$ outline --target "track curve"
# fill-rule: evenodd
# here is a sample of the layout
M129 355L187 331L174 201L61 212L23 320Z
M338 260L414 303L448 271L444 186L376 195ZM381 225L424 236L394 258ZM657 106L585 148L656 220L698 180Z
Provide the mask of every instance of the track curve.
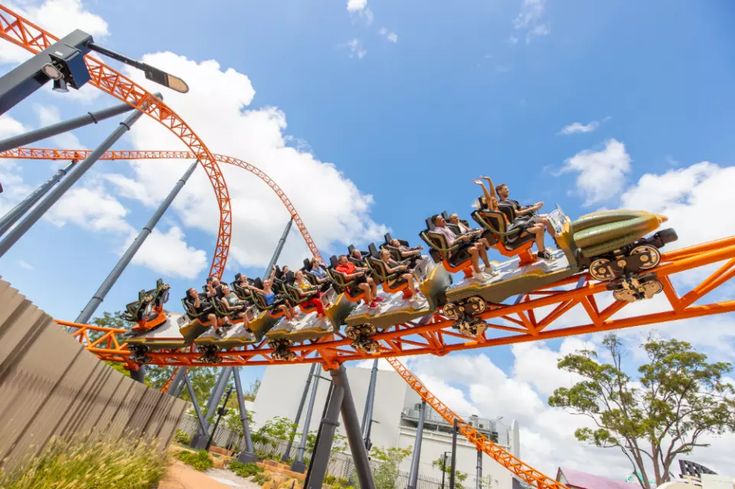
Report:
M85 55L84 60L90 75L90 84L141 111L167 128L185 144L199 162L209 179L217 199L219 210L219 221L216 245L210 269L210 275L221 277L224 272L229 252L232 229L232 218L230 198L226 182L214 156L201 139L185 121L172 109L160 99L130 79L93 56ZM35 54L46 49L59 40L59 38L0 4L0 37Z
M227 155L213 154L213 158L218 162L239 167L255 175L270 187L276 194L293 220L311 253L315 257L320 257L319 250L306 226L291 200L279 185L265 172L256 166L244 160ZM82 149L35 148L22 147L0 152L0 158L13 159L40 160L67 160L84 158L90 154L92 150ZM191 152L183 151L159 150L152 151L132 150L112 150L106 152L101 156L100 160L137 160L160 159L194 159L195 155Z

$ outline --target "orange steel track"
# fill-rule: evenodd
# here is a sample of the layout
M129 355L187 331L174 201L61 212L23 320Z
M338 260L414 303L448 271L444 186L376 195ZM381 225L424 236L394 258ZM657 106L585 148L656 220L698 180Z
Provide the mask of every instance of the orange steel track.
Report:
M160 350L148 352L149 364L183 366L240 366L319 362L329 369L347 361L379 357L393 357L424 354L445 355L449 352L598 332L731 312L735 311L735 299L707 303L705 297L735 277L735 236L670 252L663 255L661 264L654 270L665 288L656 300L642 301L632 304L614 301L604 283L594 282L586 272L567 278L542 289L531 291L480 315L486 322L486 329L474 337L465 336L452 327L455 322L438 313L430 314L418 321L394 325L371 337L380 344L380 351L373 356L353 347L350 340L339 332L311 341L295 344L291 349L297 356L291 361L274 359L265 339L247 347L217 352L217 363L203 361L200 353L190 350ZM104 360L123 362L129 361L129 353L123 335L127 330L74 323L58 320L59 324L68 328L88 350ZM686 271L705 274L705 266L723 263L684 293L678 292L671 278Z
M564 489L568 487L550 478L527 464L479 432L464 420L439 399L409 370L398 360L394 358L386 359L397 372L419 395L425 401L441 416L451 425L457 419L459 433L466 437L469 442L475 444L478 450L482 451L499 464L524 481L540 489Z
M208 177L213 188L219 207L219 224L217 240L210 271L210 275L221 277L224 271L229 251L232 228L231 204L227 185L215 158L205 144L185 121L161 100L125 76L90 55L85 55L84 59L91 78L88 83L143 112L170 130L191 150L193 157L198 160ZM60 39L0 4L0 37L35 54L48 48Z
M296 225L313 256L319 257L319 251L312 237L292 202L278 184L263 171L254 165L234 157L218 154L213 154L214 159L218 162L237 166L255 175L267 184L277 195ZM74 149L30 148L22 147L0 152L0 158L35 160L70 160L75 159L79 160L85 158L93 151L90 150ZM168 151L164 150L156 151L115 150L105 152L101 157L100 160L130 160L153 159L195 159L195 154L185 151Z

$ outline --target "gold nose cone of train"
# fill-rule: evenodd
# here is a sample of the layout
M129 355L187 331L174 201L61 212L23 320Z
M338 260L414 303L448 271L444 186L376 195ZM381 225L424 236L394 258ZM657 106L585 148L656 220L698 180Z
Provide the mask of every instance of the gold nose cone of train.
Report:
M596 212L582 216L571 224L571 229L576 246L582 250L583 255L590 257L609 251L633 242L654 231L667 220L666 216L645 211L627 210L609 210Z

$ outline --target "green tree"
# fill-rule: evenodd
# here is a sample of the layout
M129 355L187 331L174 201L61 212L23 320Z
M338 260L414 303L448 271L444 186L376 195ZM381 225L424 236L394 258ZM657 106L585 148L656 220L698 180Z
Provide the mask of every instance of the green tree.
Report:
M371 458L379 462L373 469L373 477L376 489L397 489L397 480L399 473L399 465L405 458L411 454L412 450L410 447L404 448L394 447L385 449L378 447L373 447L370 452ZM357 480L356 476L352 479Z
M584 415L592 421L594 428L582 427L575 431L576 438L599 447L617 447L630 461L643 489L651 489L651 475L657 486L670 479L670 468L676 457L690 452L696 447L708 446L699 440L702 434L709 433L719 434L735 430L735 388L723 378L733 367L727 362L709 363L705 354L694 351L689 343L677 340L660 340L650 337L642 346L649 360L638 368L639 378L635 381L625 373L622 361L624 350L621 340L614 335L609 335L602 341L613 363L598 362L596 352L585 350L567 355L559 360L558 368L579 375L583 379L569 388L557 388L549 399L550 406L566 408L576 414Z
M432 462L432 466L437 469L446 474L447 482L451 474L451 460L448 456L445 461L444 457L440 457ZM455 487L458 489L464 489L463 482L468 478L468 474L455 469Z
M254 443L258 443L270 446L269 456L275 456L280 443L287 441L295 425L293 421L285 417L275 417L265 422L257 431L252 434L252 439Z

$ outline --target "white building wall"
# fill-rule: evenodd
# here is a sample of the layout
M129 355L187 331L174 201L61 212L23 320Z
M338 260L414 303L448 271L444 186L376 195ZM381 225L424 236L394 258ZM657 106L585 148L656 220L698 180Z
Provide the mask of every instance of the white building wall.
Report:
M371 438L374 446L383 447L413 447L415 440L415 428L401 425L401 414L404 409L414 406L420 399L395 371L378 370L373 418L376 422L372 428ZM310 367L309 365L267 366L253 406L254 429L277 415L294 419ZM451 434L426 429L424 433L419 474L426 477L441 479L441 472L430 465L446 451L451 451ZM347 368L347 374L358 416L361 421L368 388L371 370L364 368ZM459 434L457 469L469 475L464 485L468 489L475 489L476 449ZM511 489L511 474L483 453L483 480L490 476L493 482L492 489ZM316 431L322 416L329 385L328 380L320 380L309 430ZM500 444L507 447L513 439L507 426L501 425L497 428ZM412 457L408 456L399 467L402 472L409 472ZM295 443L298 443L306 410L305 406L298 434ZM320 369L319 374L328 378L330 374ZM345 436L341 422L337 432ZM483 484L483 489L488 489L487 484Z

